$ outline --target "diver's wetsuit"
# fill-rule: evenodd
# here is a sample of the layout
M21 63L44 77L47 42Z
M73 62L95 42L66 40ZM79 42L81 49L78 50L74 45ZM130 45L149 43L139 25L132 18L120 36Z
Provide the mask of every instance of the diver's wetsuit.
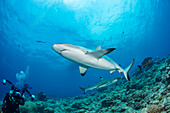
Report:
M25 91L30 95L32 100L34 100L33 95L31 95L29 91L26 89L30 87L26 84L25 84L23 89L21 90L23 91L21 91L14 86L10 81L6 80L8 83L12 85L11 88L10 93L6 93L6 96L4 98L2 108L3 113L20 113L19 109L19 105L23 105L25 104L25 100L23 96L23 95L25 92Z
M19 110L19 105L24 105L25 101L24 98L18 95L14 95L12 94L6 93L6 96L4 97L2 109L3 113L20 113Z

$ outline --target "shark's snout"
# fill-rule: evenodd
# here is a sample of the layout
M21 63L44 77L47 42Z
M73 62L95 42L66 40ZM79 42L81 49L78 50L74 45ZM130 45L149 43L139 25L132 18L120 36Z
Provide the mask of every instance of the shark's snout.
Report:
M60 54L62 51L66 50L65 46L61 44L54 44L52 47L54 51L55 51Z
M55 44L51 47L54 49L57 48L57 44Z
M60 52L60 48L58 44L54 44L52 47L54 51L56 51L58 54Z

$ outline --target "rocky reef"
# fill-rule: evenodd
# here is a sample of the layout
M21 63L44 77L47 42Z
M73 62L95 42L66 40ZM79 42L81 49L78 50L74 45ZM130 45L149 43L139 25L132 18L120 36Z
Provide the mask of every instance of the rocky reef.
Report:
M131 81L127 81L124 79L120 80L116 85L113 85L109 87L104 90L97 91L84 95L73 97L67 98L45 99L44 98L41 102L42 96L42 92L39 99L40 100L38 100L34 102L27 101L25 105L20 107L20 109L21 113L71 113L69 112L76 113L115 113L119 112L126 113L166 113L170 112L170 56L166 56L168 57L162 59L156 58L145 68L141 70L137 67L131 74Z

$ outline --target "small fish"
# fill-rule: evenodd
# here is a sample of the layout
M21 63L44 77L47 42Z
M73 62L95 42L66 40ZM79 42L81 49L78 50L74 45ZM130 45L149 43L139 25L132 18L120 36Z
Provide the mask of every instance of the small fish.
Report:
M46 43L43 41L37 40L39 41L35 41L38 43Z
M138 66L140 69L141 71L142 67L146 67L149 63L150 65L151 60L152 62L152 57L147 57L147 59L146 57L142 63L142 65L138 65Z

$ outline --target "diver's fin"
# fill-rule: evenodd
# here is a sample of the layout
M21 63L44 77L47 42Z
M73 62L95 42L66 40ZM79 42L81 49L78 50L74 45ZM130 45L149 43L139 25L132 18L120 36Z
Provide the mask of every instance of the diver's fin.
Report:
M123 71L125 78L129 81L130 81L129 72L132 66L133 65L135 60L133 59L132 63L125 69Z
M86 89L81 87L79 87L79 88L84 91L84 95L86 93Z
M103 77L100 77L100 80L103 80Z
M79 64L79 69L82 76L84 76L86 73L88 68L83 66L80 66Z
M108 48L110 49L105 49L92 52L87 53L88 55L92 55L94 57L98 59L103 56L113 51L114 50L116 49L114 48Z
M95 50L97 50L95 51L102 50L102 48L103 47L99 46L98 47L97 46Z

